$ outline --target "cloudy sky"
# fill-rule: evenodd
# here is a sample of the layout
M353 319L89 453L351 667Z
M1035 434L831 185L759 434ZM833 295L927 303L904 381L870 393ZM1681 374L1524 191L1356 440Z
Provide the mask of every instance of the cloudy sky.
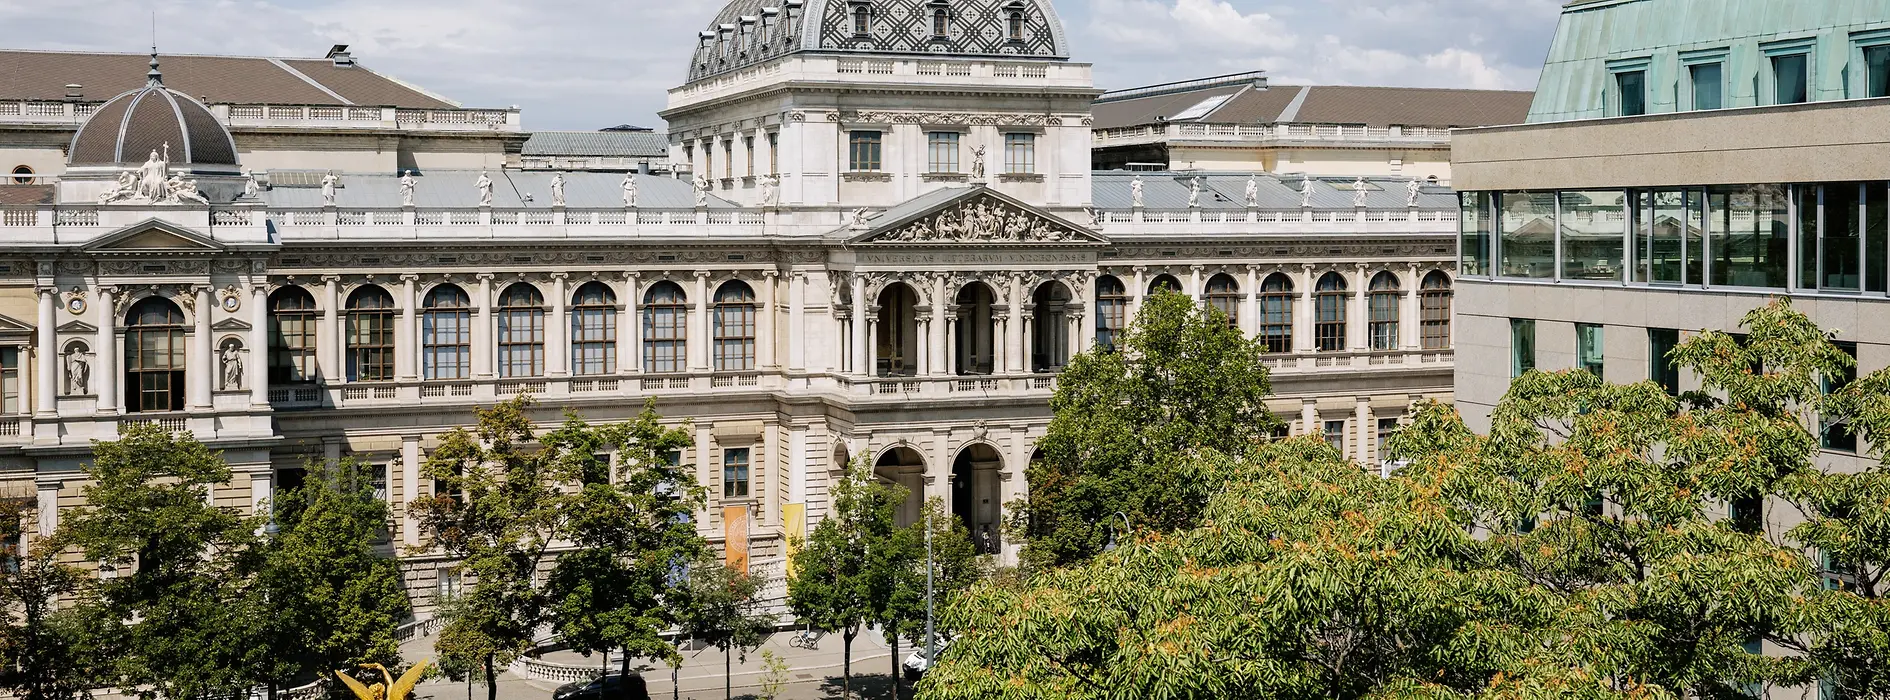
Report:
M520 105L528 129L594 129L621 123L658 126L666 90L682 81L692 38L718 10L723 0L56 0L0 0L0 47L143 52L150 33L150 11L156 10L159 47L166 52L320 57L332 43L348 43L361 63L475 107ZM1532 89L1562 0L1058 0L1077 60L1094 62L1098 87L1112 89L1263 68L1275 84L1315 83L1516 89Z

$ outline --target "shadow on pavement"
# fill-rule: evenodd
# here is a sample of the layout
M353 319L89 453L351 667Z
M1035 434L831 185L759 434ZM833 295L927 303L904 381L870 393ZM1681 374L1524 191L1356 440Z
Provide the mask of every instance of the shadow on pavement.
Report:
M855 674L851 680L852 696L858 700L874 700L889 699L891 695L891 677L886 674ZM836 674L827 677L820 682L820 689L825 697L837 700L843 697L843 677ZM900 691L900 698L911 698L911 688L902 685Z

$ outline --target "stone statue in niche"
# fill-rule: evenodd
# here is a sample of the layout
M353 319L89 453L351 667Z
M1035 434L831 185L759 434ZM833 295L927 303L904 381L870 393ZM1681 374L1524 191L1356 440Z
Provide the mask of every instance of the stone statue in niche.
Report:
M985 156L986 150L983 145L977 145L972 150L972 161L971 165L970 178L975 181L980 181L984 179L985 175Z
M399 190L402 206L406 207L410 207L414 206L414 196L416 187L416 183L411 170L403 170L402 175L399 181Z
M332 171L327 171L321 180L321 194L324 206L329 207L335 206L336 200L336 190L339 179L337 175Z
M479 194L478 206L482 207L491 207L493 200L493 182L487 173L482 171L475 184Z
M623 205L627 208L633 208L637 206L638 192L634 174L626 173L621 185Z
M243 382L243 369L242 350L239 343L231 341L224 344L220 354L221 382L220 389L226 391L238 390L242 388Z
M1144 206L1144 184L1139 175L1135 175L1130 184L1130 189L1132 202L1132 206L1136 208L1140 208Z
M90 368L87 354L82 346L76 344L69 347L65 356L66 384L66 394L75 396L90 394L89 379Z
M757 180L760 190L760 204L763 206L775 206L778 194L777 189L778 181L775 177L767 175L762 175Z
M550 185L552 201L552 206L557 207L562 207L566 205L565 192L565 182L561 173L555 173L551 181Z

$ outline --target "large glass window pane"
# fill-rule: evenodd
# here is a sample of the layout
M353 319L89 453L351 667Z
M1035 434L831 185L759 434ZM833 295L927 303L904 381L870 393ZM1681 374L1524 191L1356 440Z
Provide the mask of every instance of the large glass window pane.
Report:
M1713 187L1709 192L1709 232L1712 260L1711 281L1712 285L1770 288L1785 288L1787 280L1790 219L1785 187L1776 185Z
M1890 97L1890 45L1868 47L1863 50L1866 69L1866 90L1865 97Z
M1816 185L1799 185L1794 188L1798 243L1798 272L1797 287L1807 289L1817 288L1817 269L1819 192L1820 187Z
M1577 343L1577 367L1587 371L1599 378L1604 378L1604 354L1603 327L1599 325L1577 323L1576 327Z
M1808 98L1807 74L1808 54L1789 55L1772 57L1772 63L1775 92L1775 104L1793 104L1806 102Z
M1683 263L1682 252L1683 240L1688 237L1687 227L1690 219L1687 209L1685 191L1672 190L1652 192L1653 213L1649 247L1643 252L1650 268L1652 283L1679 283L1683 281ZM1697 229L1691 237L1697 238Z
M1822 449L1844 452L1857 452L1857 438L1854 430L1847 420L1821 419L1821 445ZM1845 342L1835 342L1836 347L1854 360L1852 365L1832 375L1822 377L1823 393L1830 394L1839 391L1849 386L1857 377L1854 361L1857 355L1857 347L1855 343Z
M1679 343L1679 334L1677 330L1648 328L1650 368L1649 379L1664 389L1671 395L1679 395L1679 367L1677 362L1668 355Z
M1622 278L1627 220L1625 191L1598 191L1564 192L1559 195L1563 275L1564 279L1618 280Z
M1648 282L1650 278L1649 252L1652 245L1653 211L1653 200L1652 193L1644 191L1630 192L1630 218L1633 234L1632 259L1630 263L1633 271L1631 277L1633 282Z
M1692 65L1689 69L1692 91L1692 105L1694 110L1713 110L1723 108L1723 96L1722 64L1718 63Z
M1552 278L1554 269L1555 197L1554 193L1509 192L1501 195L1499 201L1501 207L1500 274L1507 277Z
M1485 275L1490 273L1490 249L1492 220L1489 215L1491 194L1487 192L1465 192L1460 194L1460 270L1463 275Z
M1824 186L1824 214L1821 244L1821 289L1846 290L1860 290L1860 261L1861 247L1859 219L1860 213L1860 186L1853 183L1835 183Z
M1705 190L1692 189L1685 192L1685 206L1684 215L1681 219L1684 224L1684 248L1685 262L1683 283L1691 285L1701 284L1704 279L1704 260L1707 254L1704 244L1705 220Z
M1887 192L1885 182L1865 183L1865 215L1864 226L1865 260L1865 282L1868 292L1886 292L1886 281L1890 274L1890 252L1887 248L1887 239L1886 216L1890 214L1886 206Z
M1645 99L1645 71L1628 71L1615 74L1619 97L1620 111L1620 116L1634 116L1646 114Z
M1511 319L1511 351L1512 378L1518 377L1535 368L1535 333L1536 327L1534 319Z

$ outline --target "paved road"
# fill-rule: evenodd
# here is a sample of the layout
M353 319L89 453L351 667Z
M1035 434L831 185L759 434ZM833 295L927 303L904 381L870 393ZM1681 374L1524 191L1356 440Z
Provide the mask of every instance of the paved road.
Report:
M781 696L782 700L823 700L842 698L842 646L837 635L821 639L816 649L808 650L788 646L789 633L773 636L764 646L788 661L790 684ZM672 685L670 668L633 661L632 667L644 673L653 700L668 698L718 699L724 697L724 656L713 648L684 652L684 664L677 671L678 682ZM889 698L890 649L876 631L867 630L853 644L854 698ZM508 673L499 674L498 697L507 700L549 700L557 686L553 683L518 678ZM760 649L733 663L732 696L752 698L759 691L762 674ZM415 690L415 700L457 700L469 697L467 684L442 682L424 684ZM558 651L544 660L573 666L602 665L603 658ZM402 647L409 660L430 657L432 640L416 639ZM483 686L470 687L472 700L484 700L487 695ZM909 653L902 644L901 658ZM618 665L613 657L610 664L613 669Z

